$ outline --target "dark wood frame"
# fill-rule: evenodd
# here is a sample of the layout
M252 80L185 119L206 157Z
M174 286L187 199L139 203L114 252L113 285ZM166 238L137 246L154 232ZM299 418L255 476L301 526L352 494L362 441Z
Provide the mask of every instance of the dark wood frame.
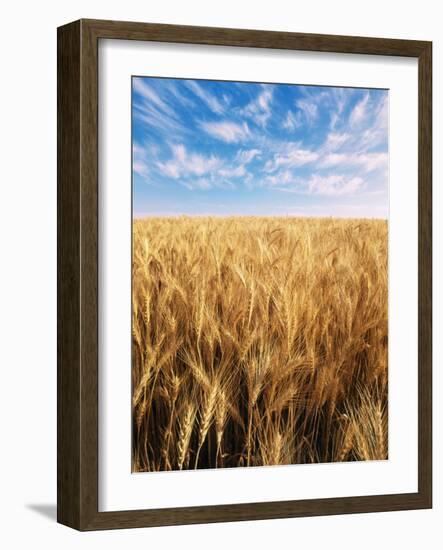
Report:
M58 28L58 426L57 482L58 494L58 522L80 530L88 530L247 520L432 508L432 301L432 42L417 41L184 26L90 20L80 20ZM419 218L418 421L418 493L174 508L108 512L98 512L98 219L98 124L98 41L103 38L297 50L413 57L418 58L419 118L418 214Z

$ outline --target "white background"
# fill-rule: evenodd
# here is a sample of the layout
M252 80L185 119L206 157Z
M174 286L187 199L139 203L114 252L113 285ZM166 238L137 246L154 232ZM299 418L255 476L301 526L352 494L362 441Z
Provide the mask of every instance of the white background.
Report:
M372 56L268 51L238 48L146 43L113 40L101 42L99 57L99 152L100 221L99 250L99 464L99 511L189 506L394 493L417 492L417 326L408 319L417 317L417 61L412 59ZM177 472L164 472L131 474L131 372L131 173L128 162L131 152L131 95L130 79L133 74L234 80L281 82L293 78L302 83L389 88L389 200L389 460L339 464L306 465Z
M231 0L221 2L165 0L159 3L81 0L69 5L42 0L38 2L18 2L3 7L2 14L5 23L1 33L2 77L0 109L1 149L0 226L2 267L0 274L1 394L0 398L2 435L0 502L2 522L0 540L6 547L93 548L102 543L109 549L143 545L188 548L268 548L279 540L284 544L333 548L440 548L443 514L441 464L443 460L442 389L441 359L442 353L442 284L435 284L434 347L434 411L435 489L434 510L195 526L80 534L54 523L56 444L56 292L56 26L83 17L310 32L423 39L434 40L434 224L435 282L443 278L442 249L442 160L439 154L442 150L443 43L438 2L389 2L376 0L358 5L348 0L302 2L275 0L271 3Z

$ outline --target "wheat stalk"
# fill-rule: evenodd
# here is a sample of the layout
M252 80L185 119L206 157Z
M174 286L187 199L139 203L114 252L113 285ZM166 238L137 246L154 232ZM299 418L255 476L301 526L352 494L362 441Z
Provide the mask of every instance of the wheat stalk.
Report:
M217 218L205 217L137 219L133 225L132 308L132 350L133 470L140 471L283 463L386 459L387 455L388 312L387 307L387 226L385 221L256 217Z

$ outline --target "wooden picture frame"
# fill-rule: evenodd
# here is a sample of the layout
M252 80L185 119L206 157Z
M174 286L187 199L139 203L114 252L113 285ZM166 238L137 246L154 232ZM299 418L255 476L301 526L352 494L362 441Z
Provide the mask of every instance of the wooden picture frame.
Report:
M432 383L431 379L432 325L432 46L430 42L402 40L183 26L95 20L80 20L58 28L58 361L58 504L58 522L80 530L90 530L265 519L428 508L432 507ZM176 508L105 512L98 512L98 183L98 40L117 39L309 51L413 57L418 59L419 119L418 214L419 218L418 329L418 492L412 493Z

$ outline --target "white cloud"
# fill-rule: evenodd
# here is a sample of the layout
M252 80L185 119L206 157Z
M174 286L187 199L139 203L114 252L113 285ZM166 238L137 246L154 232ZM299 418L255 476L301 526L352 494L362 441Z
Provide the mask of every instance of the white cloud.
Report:
M367 150L378 146L386 142L388 133L389 115L389 110L388 97L386 94L379 102L376 108L376 112L373 124L364 130L360 136L358 142L360 149Z
M333 131L341 120L343 112L346 106L346 102L350 96L350 91L343 88L333 87L326 87L322 89L303 86L299 86L299 91L302 95L302 98L296 100L295 104L298 108L297 115L300 122L302 117L310 125L317 121L321 112L325 113L329 118L329 128ZM291 121L287 119L287 126L291 126Z
M256 157L261 155L261 151L257 149L253 149L245 150L240 149L237 152L234 159L235 164L222 167L217 174L223 178L237 178L242 177L246 183L250 184L252 177L246 169L246 166Z
M171 146L173 153L173 158L166 162L157 162L157 166L164 175L177 179L182 176L202 176L212 172L218 168L221 164L221 160L217 157L213 155L207 157L200 154L194 153L189 154L183 144Z
M146 101L154 104L162 111L170 116L176 117L175 111L162 99L161 99L157 93L144 79L140 78L133 78L133 89Z
M281 167L297 167L316 161L319 157L319 153L309 150L300 148L297 144L290 144L285 153L278 153L274 155L273 159L266 162L264 169L267 172L272 172Z
M282 186L293 184L297 184L297 180L289 170L284 170L272 175L268 175L265 179L265 183L270 186L273 187L280 185L284 185Z
M329 127L331 130L335 130L335 128L340 121L342 115L345 108L347 99L350 97L350 93L343 88L330 88L329 91L330 116Z
M181 173L181 168L179 162L169 161L165 163L159 162L158 161L157 165L161 172L165 175L169 177L171 177L175 179L179 178Z
M242 124L238 124L234 122L226 121L221 122L200 122L200 127L207 133L213 137L229 143L235 143L247 140L251 134L248 126L246 122Z
M363 187L363 179L359 177L354 177L348 178L342 175L334 175L322 176L314 173L307 182L307 190L308 194L335 196L352 194L359 190Z
M187 155L185 146L182 144L178 144L176 145L172 145L171 147L173 151L175 157L182 163L185 161Z
M324 156L321 161L320 165L323 167L334 167L338 166L345 167L361 167L364 171L368 172L387 167L388 161L388 154L383 152L381 153L331 153Z
M314 100L306 99L300 99L296 101L296 106L300 109L308 123L311 124L317 119L318 115L318 109L317 105Z
M282 170L275 174L266 176L264 180L264 184L276 190L304 195L313 195L332 196L351 195L364 188L364 180L358 176L349 177L344 175L328 175L314 174L307 178L296 177L290 170Z
M381 153L369 153L356 155L357 164L361 165L367 172L376 170L382 168L387 168L389 159L388 153L383 152Z
M241 164L235 167L227 168L220 169L218 173L223 177L240 177L245 176L246 173L245 166Z
M198 175L202 175L212 171L218 166L220 165L220 161L217 157L213 156L209 157L205 157L199 154L193 154L189 157L188 161L184 163L185 167L189 173Z
M286 117L282 125L282 127L288 130L289 131L293 131L301 126L302 124L300 113L295 114L290 109L287 113Z
M195 102L183 93L179 89L175 81L165 80L167 89L184 107L189 108L195 108L196 106Z
M361 100L356 104L351 113L349 118L349 122L351 126L355 126L361 123L365 119L367 114L366 109L369 99L369 93L367 92Z
M149 171L146 163L139 161L134 160L133 163L133 171L137 174L143 177L146 177L149 173Z
M320 163L322 167L333 167L344 164L349 163L351 155L342 153L330 153L325 155L322 159Z
M133 143L132 150L132 169L135 174L137 174L143 178L146 178L150 172L149 161L148 157L152 157L155 152L153 149L153 146L142 146L135 142Z
M145 177L149 174L149 170L145 149L136 143L134 141L133 148L133 161L132 166L133 172L141 176L141 177Z
M340 113L338 112L331 112L330 119L330 129L334 130L340 118Z
M264 89L255 100L251 101L245 108L240 111L242 115L250 117L258 126L265 127L272 114L271 107L273 96L273 92L272 88L266 85L262 85Z
M351 137L349 133L344 133L330 132L327 137L324 147L326 151L334 151L338 149L348 141Z
M389 116L389 105L388 96L386 93L382 98L377 107L377 110L375 124L376 127L381 130L385 130L388 128Z
M141 101L137 100L133 103L134 115L135 118L151 126L157 130L168 134L172 132L182 134L187 133L188 130L183 126L175 113L159 98L160 104L157 102L148 100L146 94ZM163 103L163 107L159 107L161 103ZM145 83L142 83L145 88Z
M251 162L254 158L261 156L261 151L258 149L250 149L248 150L239 150L236 155L236 160L242 164L247 164Z
M205 103L210 110L219 115L224 113L225 108L219 100L213 95L206 90L195 81L191 80L185 82L188 88L198 97Z

